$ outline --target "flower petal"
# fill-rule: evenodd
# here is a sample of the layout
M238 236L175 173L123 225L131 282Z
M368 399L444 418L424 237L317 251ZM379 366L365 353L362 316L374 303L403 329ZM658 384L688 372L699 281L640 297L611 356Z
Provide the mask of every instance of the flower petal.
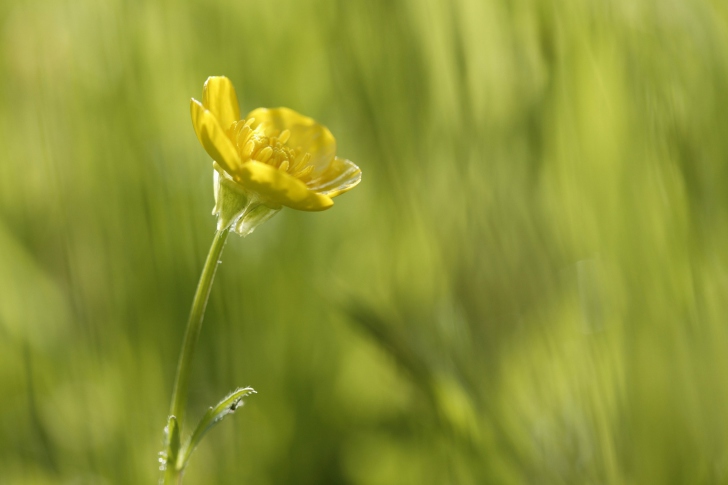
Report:
M351 189L360 183L362 175L361 169L351 161L336 157L328 167L317 177L306 184L310 189L333 198Z
M194 129L200 142L212 159L220 164L226 172L231 173L241 164L239 156L235 147L232 142L227 136L214 115L209 111L205 109L199 101L191 99L191 115Z
M254 192L273 203L287 206L294 209L306 211L319 211L327 209L332 206L333 202L330 197L311 191L304 183L287 173L267 164L259 162L253 160L245 163L237 173L236 178L245 188Z
M286 129L290 130L291 134L286 144L293 149L300 147L303 151L311 154L311 159L309 163L315 167L314 174L318 173L326 168L336 155L336 141L330 131L324 126L319 124L314 120L288 108L259 108L252 111L247 115L246 119L255 118L256 123L263 123L267 124L266 133L269 137L273 132L279 132Z
M202 105L215 116L223 129L227 130L233 122L240 120L240 113L238 101L234 87L230 80L224 76L210 76L206 81L203 88Z

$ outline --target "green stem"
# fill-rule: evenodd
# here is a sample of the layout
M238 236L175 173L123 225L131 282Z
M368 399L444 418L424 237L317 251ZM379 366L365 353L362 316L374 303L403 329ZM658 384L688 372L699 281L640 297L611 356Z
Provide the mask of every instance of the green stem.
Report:
M181 429L184 416L191 365L195 348L200 332L206 306L217 267L230 229L224 229L216 232L201 275L193 301L192 307L185 334L183 345L178 364L170 411L170 415L175 416ZM164 483L171 484L176 482L181 483L182 470L178 470L175 463L167 466Z

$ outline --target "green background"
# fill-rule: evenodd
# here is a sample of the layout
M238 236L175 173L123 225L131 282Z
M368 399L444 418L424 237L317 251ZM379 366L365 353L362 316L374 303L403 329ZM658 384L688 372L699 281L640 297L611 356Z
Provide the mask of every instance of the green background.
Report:
M322 214L285 210L246 239L230 236L211 296L193 368L188 415L194 419L236 386L253 386L259 393L208 435L191 459L185 484L605 484L728 483L728 6L724 0L318 0L240 1L4 0L0 5L0 484L154 484L176 363L191 299L214 231L211 164L190 126L189 97L199 97L207 75L228 75L237 87L243 113L260 106L288 106L327 124L338 140L338 153L363 168L363 183Z

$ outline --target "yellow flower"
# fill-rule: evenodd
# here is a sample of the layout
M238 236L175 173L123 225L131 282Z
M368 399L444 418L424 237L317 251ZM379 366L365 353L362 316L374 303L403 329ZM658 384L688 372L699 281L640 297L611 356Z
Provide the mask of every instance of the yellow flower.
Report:
M241 119L237 97L231 81L223 76L208 77L203 88L202 102L191 99L191 117L197 137L214 162L216 206L212 213L219 216L218 229L233 225L233 229L242 235L247 235L258 225L269 218L284 206L303 211L321 211L333 206L332 198L353 188L361 181L361 170L354 163L336 156L336 142L329 130L312 119L287 108L257 108Z

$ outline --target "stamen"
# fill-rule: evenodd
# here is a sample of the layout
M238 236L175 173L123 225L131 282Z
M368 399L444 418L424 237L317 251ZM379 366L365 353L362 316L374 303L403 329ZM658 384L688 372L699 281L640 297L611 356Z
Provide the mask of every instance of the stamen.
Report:
M289 139L291 134L290 130L286 129L282 131L278 137L280 143L285 144L288 140Z
M299 170L300 168L304 167L310 158L310 154L309 153L305 153L298 162L294 165L293 170L295 172ZM298 155L300 152L300 148L295 149Z
M256 159L259 161L264 163L267 162L273 153L273 149L269 146L270 147L265 147L264 149L260 150Z
M300 147L285 146L291 136L291 131L287 129L280 132L268 130L265 123L261 122L254 129L255 118L235 122L232 126L230 132L238 147L243 147L240 151L243 162L250 159L273 166L284 172L292 174L295 178L302 179L308 177L314 170L314 166L309 164L312 158L311 153L306 152ZM272 135L270 137L266 136L266 132Z
M247 140L251 132L250 128L247 126L243 126L238 133L236 138L238 147L239 146L245 146Z
M254 141L253 140L249 140L245 145L242 152L243 157L249 158L252 154L256 147L256 145Z
M312 172L314 168L313 165L308 165L302 170L297 173L294 174L294 178L295 177L300 179L308 175Z

